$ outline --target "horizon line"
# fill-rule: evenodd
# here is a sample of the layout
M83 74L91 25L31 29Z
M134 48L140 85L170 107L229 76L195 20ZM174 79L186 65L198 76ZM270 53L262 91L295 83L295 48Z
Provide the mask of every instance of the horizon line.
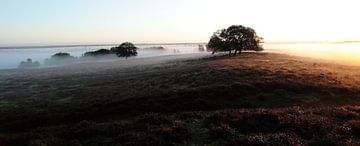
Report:
M84 46L82 47L95 46L114 46L122 44L120 43L106 43L92 44L88 43L90 44L65 44L59 45L61 44L57 44L51 45L53 44L45 45L29 45L11 46L0 46L0 49L18 49L35 48L52 48L69 47L79 47ZM199 42L197 43L132 43L135 45L170 45L193 44L207 44L203 42Z
M115 46L120 44L122 43L93 43L85 44L87 43L82 44L78 44L72 43L74 44L68 43L69 44L63 43L65 44L58 44L38 45L17 45L19 46L13 45L0 45L0 49L17 49L36 48L51 48L70 47L78 47L85 46L83 47L100 46ZM346 40L344 41L266 41L263 43L274 44L289 44L308 43L332 43L336 44L347 43L360 43L360 40ZM199 44L208 44L205 42L177 42L175 43L133 43L136 45L172 45Z

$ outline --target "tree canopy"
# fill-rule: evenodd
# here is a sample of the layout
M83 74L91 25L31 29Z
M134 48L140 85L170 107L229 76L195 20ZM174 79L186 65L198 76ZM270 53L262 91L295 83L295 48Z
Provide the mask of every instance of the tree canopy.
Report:
M113 54L114 53L107 49L98 49L100 50L86 52L84 55L85 56L101 56Z
M207 45L208 48L213 51L213 53L217 52L218 51L229 51L229 55L231 55L232 51L236 51L234 53L235 56L238 52L241 54L241 52L245 50L262 51L263 49L262 44L264 39L257 35L255 30L249 27L247 27L240 25L232 25L226 29L222 29L215 32L214 33L210 39Z
M65 52L59 52L57 53L53 55L52 55L50 59L48 58L44 60L44 64L49 66L56 65L60 65L69 63L74 62L78 61L77 60L77 58L73 56L69 53Z
M69 59L72 58L70 59L75 58L69 54L71 53L62 52L58 52L60 53L57 53L51 56L52 59Z
M114 47L110 49L113 52L119 57L124 57L128 58L126 57L136 56L137 54L137 50L138 48L133 44L129 42L125 42L123 43L117 47Z

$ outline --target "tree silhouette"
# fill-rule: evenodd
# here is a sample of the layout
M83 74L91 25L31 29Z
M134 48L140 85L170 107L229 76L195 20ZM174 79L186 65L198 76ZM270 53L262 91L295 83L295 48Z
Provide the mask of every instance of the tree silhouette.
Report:
M51 56L51 58L48 58L44 60L44 64L48 66L57 65L61 65L73 62L76 62L77 60L77 58L73 56L72 57L70 53L63 52L59 52Z
M233 25L229 27L229 28L216 31L212 36L209 41L207 47L213 51L213 53L217 52L218 51L229 51L229 55L232 55L231 54L234 49L234 55L235 55L239 52L240 55L243 50L263 51L263 48L261 44L263 43L263 38L259 37L254 29L240 25Z
M99 49L99 50L87 52L86 53L85 52L83 56L101 56L113 54L113 52L107 49Z
M18 67L19 68L36 68L40 66L40 63L37 61L33 62L32 59L29 58L25 61L21 61L21 62Z
M52 59L67 59L72 58L70 59L75 58L68 53L64 52L60 52L58 53L57 53L51 56Z
M113 52L119 57L125 57L127 58L132 56L136 56L137 54L137 47L133 44L129 42L125 42L123 43L117 47L114 47L110 49Z

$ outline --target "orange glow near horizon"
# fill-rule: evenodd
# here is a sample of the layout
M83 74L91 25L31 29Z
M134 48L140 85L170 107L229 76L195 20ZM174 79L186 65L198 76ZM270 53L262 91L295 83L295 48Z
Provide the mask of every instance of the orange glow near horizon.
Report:
M264 48L267 48L267 51L271 52L280 53L284 53L292 55L301 56L319 59L322 59L327 62L339 63L343 64L360 66L360 42L355 43L339 43L325 42L323 43L300 43L278 44L265 44Z

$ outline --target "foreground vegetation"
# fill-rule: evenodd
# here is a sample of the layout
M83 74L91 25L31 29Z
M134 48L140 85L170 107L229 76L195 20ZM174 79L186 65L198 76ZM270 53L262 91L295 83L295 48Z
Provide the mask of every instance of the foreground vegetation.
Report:
M118 144L127 145L201 145L205 144L216 145L317 145L321 144L332 145L359 145L360 117L360 91L360 67L344 66L318 62L302 58L283 55L262 53L245 53L241 56L233 57L226 57L222 56L197 60L167 63L160 66L142 66L127 68L119 68L93 73L85 73L69 75L35 76L1 76L0 89L1 104L0 111L0 144L7 145L114 145Z
M360 106L344 106L340 107L334 107L306 108L296 107L280 109L247 109L225 110L209 112L188 112L169 115L162 115L155 113L144 114L131 120L105 122L81 121L77 123L69 125L62 125L43 128L39 128L33 131L20 134L11 135L7 136L8 145L49 145L53 146L60 145L114 145L116 144L129 145L202 145L206 144L211 145L355 145L360 145L359 133L360 129Z

